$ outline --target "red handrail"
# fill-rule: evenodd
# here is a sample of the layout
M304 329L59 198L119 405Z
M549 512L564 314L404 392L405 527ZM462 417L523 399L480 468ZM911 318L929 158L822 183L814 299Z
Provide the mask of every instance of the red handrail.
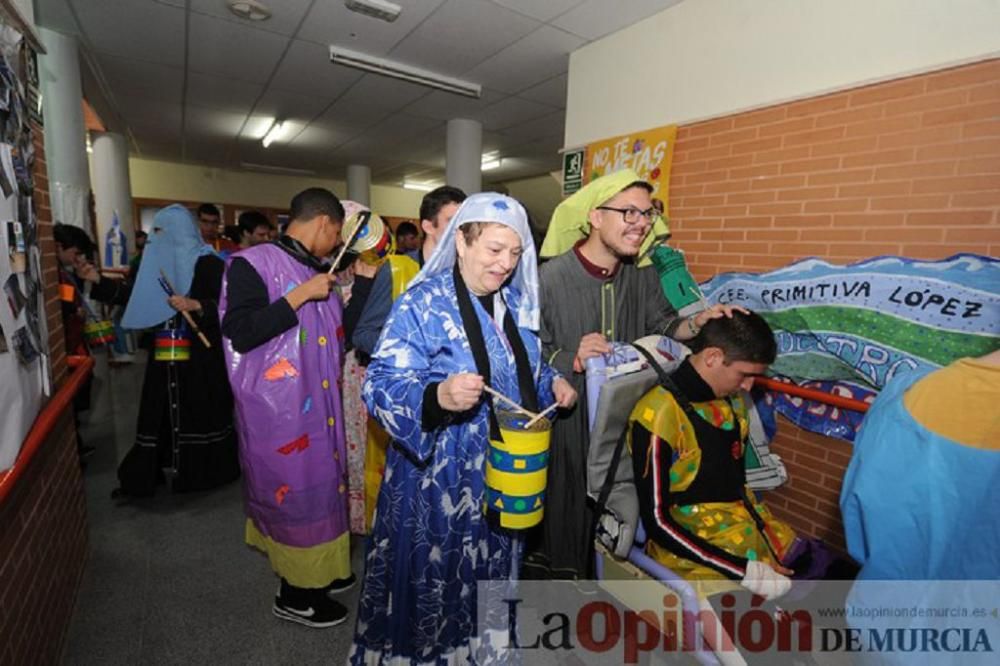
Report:
M48 437L61 416L70 407L73 399L92 372L95 362L93 358L88 356L67 356L67 365L73 369L68 378L59 388L38 414L23 444L13 466L9 469L0 473L0 505L4 502L38 450Z
M832 394L824 391L802 387L792 383L764 377L759 377L754 380L754 385L770 390L841 408L848 409L862 413L866 413L870 407L869 403Z

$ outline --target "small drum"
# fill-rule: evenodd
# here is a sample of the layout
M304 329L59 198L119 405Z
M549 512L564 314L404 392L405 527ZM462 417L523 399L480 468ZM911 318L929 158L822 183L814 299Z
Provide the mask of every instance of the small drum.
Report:
M530 430L524 430L529 418L523 414L497 410L497 417L503 441L490 440L486 469L486 501L484 509L488 518L498 521L499 526L510 529L527 529L540 523L543 517L551 430L550 420L543 418L533 424Z
M165 329L157 332L155 336L154 357L155 361L170 362L185 362L190 360L191 350L191 339L185 327L176 329Z
M393 235L389 227L378 215L368 211L360 211L347 219L342 227L342 238L346 244L360 223L361 227L354 236L350 249L358 254L360 259L365 263L375 266L380 266L395 249L395 243Z
M90 320L85 323L83 330L85 339L88 346L93 347L111 343L115 340L115 334L113 324L110 320Z

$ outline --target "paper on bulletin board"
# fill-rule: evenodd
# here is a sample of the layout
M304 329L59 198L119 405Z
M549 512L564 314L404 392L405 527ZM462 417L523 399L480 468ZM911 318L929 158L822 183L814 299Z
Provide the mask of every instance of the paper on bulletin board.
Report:
M0 283L3 293L0 303L0 334L3 338L0 348L0 439L0 471L10 468L15 461L21 445L42 406L48 387L47 331L45 327L44 298L40 283L40 258L36 243L20 248L16 244L19 237L11 221L17 213L17 195L5 198L0 197L0 219L4 229L0 236ZM23 270L13 270L22 266L19 257L25 257Z
M641 179L645 180L653 186L653 197L661 200L664 204L664 211L668 212L669 180L678 125L669 125L602 140L586 145L586 166L583 176L584 185L595 178L627 168L635 170Z

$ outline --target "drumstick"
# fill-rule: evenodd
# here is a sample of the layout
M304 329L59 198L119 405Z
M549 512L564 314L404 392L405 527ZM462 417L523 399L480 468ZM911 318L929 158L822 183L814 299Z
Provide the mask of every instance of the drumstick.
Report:
M336 258L332 264L328 274L332 275L343 256L347 251L353 242L357 234L370 218L370 215L366 217L363 213L358 216L358 223L352 231L342 247Z
M533 418L538 415L528 410L506 396L488 386L484 386L483 390L506 403L515 409Z
M544 410L536 415L525 424L524 429L528 429L535 423L551 412L559 406L558 402L555 402Z
M211 348L210 342L200 329L188 311L180 311L180 313L186 320L206 348ZM164 286L169 296L176 295L176 291L164 271L160 270L162 281L161 286Z

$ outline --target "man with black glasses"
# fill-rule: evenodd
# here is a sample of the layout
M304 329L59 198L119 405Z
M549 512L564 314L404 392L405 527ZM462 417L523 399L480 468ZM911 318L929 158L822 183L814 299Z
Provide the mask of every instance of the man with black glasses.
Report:
M545 360L563 374L582 398L573 411L561 413L554 425L551 442L545 517L537 543L529 546L525 562L525 577L571 579L586 578L592 557L591 512L586 503L586 465L589 443L585 375L587 360L610 351L610 341L629 342L650 334L666 334L681 340L691 339L707 320L727 314L718 306L681 320L665 297L656 272L651 266L640 268L638 260L654 242L661 242L667 235L666 224L652 203L653 188L630 169L600 177L560 204L553 215L540 255L553 258L540 269L542 320L540 335Z

